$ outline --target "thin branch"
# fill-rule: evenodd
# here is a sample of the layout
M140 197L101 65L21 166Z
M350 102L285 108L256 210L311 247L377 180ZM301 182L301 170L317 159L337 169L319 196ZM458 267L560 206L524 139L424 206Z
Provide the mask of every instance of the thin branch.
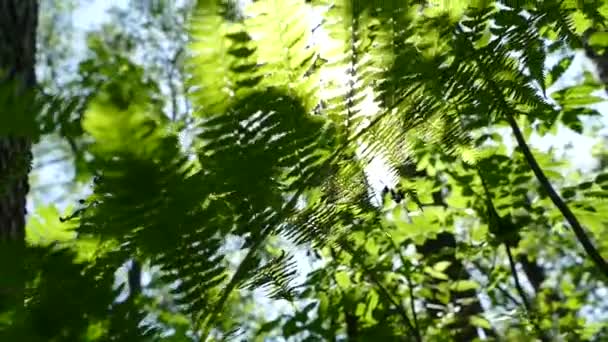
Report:
M416 341L422 342L422 338L419 331L415 327L412 323L407 314L404 308L392 297L388 291L379 281L376 276L372 272L368 272L370 277L377 287L388 301L394 306L399 313L402 318L408 329L414 333Z
M526 310L526 313L536 332L541 341L546 342L550 341L549 337L545 335L538 324L537 317L530 304L523 288L521 285L517 271L515 262L510 247L507 243L503 243L505 247L511 271L514 281L516 289L519 295Z
M534 313L526 295L521 285L514 260L511 251L508 241L503 241L508 257L511 273L513 277L516 289L516 290L521 298L527 316L534 327L534 329L538 336L543 341L549 341L540 328L537 321L536 316ZM495 217L497 221L503 220L496 211L488 186L479 168L477 168L477 172L482 184L487 202L487 209L490 217ZM500 222L494 223L501 226ZM490 219L490 224L492 224Z
M39 184L35 186L33 186L30 190L30 192L37 192L44 191L50 188L64 186L68 186L73 185L76 183L75 179L70 179L70 180L55 182L47 184Z
M517 123L514 117L510 115L506 117L512 129L519 146L523 153L529 165L542 187L548 194L551 200L560 211L573 230L575 235L585 251L607 279L608 277L608 264L600 254L587 235L584 229L581 225L578 220L561 197L555 190L539 165L529 148Z
M410 310L412 314L413 323L416 331L420 334L420 328L418 320L417 313L415 307L415 297L413 291L413 283L411 279L410 274L411 268L408 266L404 273L404 276L408 285L408 289L410 300ZM391 237L389 238L393 246L393 247L397 252L404 267L408 263L400 249Z
M130 300L134 300L142 291L142 285L141 280L142 270L140 262L136 258L131 259L131 263L130 267L128 271L129 298Z
M71 155L64 155L59 157L50 159L38 162L34 167L35 169L39 169L54 165L60 163L71 161L75 158Z
M356 316L353 319L353 315L346 309L346 306L343 306L343 313L345 317L345 320L347 336L348 341L358 341L358 322ZM337 258L337 254L334 248L330 248L330 252L333 259L336 260ZM339 291L343 299L345 299L347 295L343 289L339 285L338 287ZM338 284L337 278L336 277L336 273L332 273L332 277L335 283ZM334 323L332 319L332 324Z
M405 275L408 285L410 301L410 309L412 313L412 315L414 326L416 331L420 334L420 328L418 320L417 313L415 307L415 299L413 290L413 284L410 277L409 272L406 272L406 275Z
M177 67L177 61L179 57L183 51L183 47L179 47L175 52L171 59L167 60L169 65L168 80L168 84L170 92L171 104L172 108L171 117L171 121L176 121L177 117L177 91L175 86L173 83L175 74Z
M357 261L362 269L370 278L375 285L380 291L380 294L395 307L399 314L402 318L408 330L412 331L417 342L422 342L422 338L420 332L414 325L410 319L407 313L401 304L396 301L391 295L389 291L385 288L373 272L366 268L363 263L359 259L358 254L348 248L344 248L344 250L353 256L353 260Z
M578 241L582 244L583 248L605 277L608 278L608 263L606 262L590 240L582 226L558 193L557 193L544 173L530 150L520 129L513 115L506 115L506 120L510 125L519 147L522 151L528 164L532 170L540 184L547 193L554 204L560 211L573 230ZM494 82L490 81L488 85L503 108L508 109L512 108L504 98L502 92ZM489 74L487 68L477 55L474 54L476 64L484 74ZM456 25L456 29L460 34L465 35L465 33L460 25ZM470 40L467 38L463 40L470 44Z
M510 267L516 289L528 314L532 313L531 312L531 307L527 297L524 290L521 285L518 274L516 269L516 265L513 258L510 246L506 243L503 243L507 254Z
M538 293L543 282L545 278L545 274L544 270L536 261L532 262L527 259L526 256L523 255L518 258L518 260L524 271L529 281L532 285L534 289L535 293Z
M508 290L500 286L500 284L496 284L495 287L509 300L514 304L517 306L521 306L522 304L519 300L514 297ZM472 265L479 271L483 274L490 274L490 269L486 268L476 261L472 261Z

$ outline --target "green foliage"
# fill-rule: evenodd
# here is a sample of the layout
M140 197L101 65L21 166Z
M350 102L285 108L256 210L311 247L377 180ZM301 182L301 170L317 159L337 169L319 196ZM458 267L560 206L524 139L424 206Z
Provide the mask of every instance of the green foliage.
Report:
M16 93L14 85L2 84L1 107L23 115L2 115L2 134L19 134L37 138L52 131L77 144L81 170L94 176L90 193L65 213L54 205L40 206L30 218L26 247L2 250L3 288L23 290L23 303L5 305L0 313L0 329L5 340L57 341L218 340L262 340L278 336L291 340L339 340L474 341L486 336L491 340L602 340L607 328L596 321L608 308L597 299L605 289L605 280L578 244L548 188L533 170L528 146L520 142L515 150L501 130L506 122L515 131L525 124L525 139L566 127L582 136L587 130L586 119L600 114L589 106L604 101L595 92L603 87L587 74L583 81L563 88L559 82L573 64L572 51L583 47L582 33L605 22L607 5L559 1L528 2L496 1L451 2L441 6L419 1L257 1L243 7L228 1L198 0L191 15L185 69L190 111L177 116L175 97L169 114L161 90L165 84L131 56L137 40L106 27L105 37L88 36L92 56L79 64L81 94L60 96ZM530 149L534 159L585 228L600 255L606 258L608 176L603 168L587 174L570 173L554 153ZM114 286L117 270L142 261L152 282L143 285L134 265L121 286ZM258 313L260 289L276 307L290 302L291 306L270 318ZM319 261L308 274L297 272L301 260ZM596 32L587 41L595 48L604 43L604 32ZM153 17L165 12L165 1L145 12ZM190 135L192 146L179 145L182 136ZM300 248L316 256L299 256Z

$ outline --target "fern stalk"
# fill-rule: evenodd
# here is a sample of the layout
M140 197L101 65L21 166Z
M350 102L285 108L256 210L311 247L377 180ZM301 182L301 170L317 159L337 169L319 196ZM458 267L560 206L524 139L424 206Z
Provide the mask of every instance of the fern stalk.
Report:
M408 290L410 299L410 310L412 314L412 319L414 328L417 333L417 337L419 337L420 331L420 326L418 320L417 313L415 307L414 286L410 274L411 270L409 266L408 268L404 273L406 281L408 286ZM400 247L395 242L392 237L389 237L392 246L397 252L401 261L403 266L409 265L402 252Z

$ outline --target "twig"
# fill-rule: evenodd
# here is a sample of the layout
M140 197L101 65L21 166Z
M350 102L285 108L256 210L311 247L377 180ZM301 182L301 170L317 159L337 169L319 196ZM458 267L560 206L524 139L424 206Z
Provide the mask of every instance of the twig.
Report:
M66 186L73 185L77 182L73 179L70 180L57 182L46 184L39 184L35 186L30 189L30 192L36 192L43 191L49 188L62 186Z
M528 314L531 312L531 307L527 297L520 283L519 277L517 273L516 266L512 255L510 246L506 243L504 243L511 271L514 281L516 289Z
M515 264L508 241L503 241L503 245L505 246L508 257L511 273L513 277L516 289L516 290L521 298L526 314L533 326L539 338L543 341L549 341L540 328L537 323L536 316L533 311L524 290L521 285ZM479 168L477 168L477 172L482 184L484 190L487 203L487 209L490 217L495 217L495 220L499 220L494 224L501 226L500 220L504 220L498 214L496 210L487 184ZM491 219L489 224L492 224Z
M523 304L520 301L511 295L508 290L505 289L498 284L496 284L496 289L497 289L508 299L514 304L517 306L521 306ZM480 263L476 261L472 261L472 265L479 271L484 274L490 274L490 269L483 267Z
M38 169L54 165L55 164L70 161L74 159L75 158L71 155L64 155L59 157L50 159L48 160L42 161L35 165L35 168Z
M401 304L396 301L378 279L374 273L366 268L362 262L360 262L358 255L353 251L348 248L343 249L348 252L352 256L354 260L358 262L362 269L370 278L380 291L380 294L384 296L386 300L390 302L396 309L403 320L408 330L412 331L417 342L421 342L423 341L419 331L414 325L410 319L407 313Z
M506 115L507 121L510 125L519 147L523 153L529 166L532 170L542 187L548 194L553 203L559 210L572 228L578 241L582 244L583 248L588 255L605 277L608 278L608 264L602 257L591 241L573 213L555 190L541 168L530 150L520 129L513 115ZM488 84L495 96L496 100L500 102L501 106L506 109L511 107L504 98L504 96L499 88L494 82L490 81ZM490 74L484 64L477 55L473 54L476 65L486 74ZM461 27L457 24L456 28L459 33L463 35L466 34ZM462 39L470 44L470 39Z
M420 328L417 316L417 313L415 309L415 299L413 291L413 283L411 279L410 274L411 268L408 266L404 273L404 277L405 277L408 285L408 289L410 300L410 310L412 314L413 323L416 331L420 334ZM393 247L397 252L403 265L404 266L408 264L400 249L391 237L389 237Z
M134 257L131 261L131 265L128 272L129 298L130 300L134 300L142 291L141 275L142 271L140 262Z
M352 314L346 309L346 306L343 306L344 313L346 326L347 336L348 341L358 341L358 326L357 328L358 323L355 315L353 320ZM336 260L337 258L337 253L334 248L330 248L330 252L333 259ZM342 296L342 298L346 298L347 295L344 290L339 285L338 287L339 291ZM335 272L332 276L336 284L340 283L337 280Z
M608 277L608 264L600 254L587 235L584 229L581 225L578 220L561 197L555 190L535 159L528 146L518 125L513 116L509 115L507 119L512 129L519 146L535 176L554 204L560 211L573 230L575 235L585 251L607 279Z
M384 296L391 304L395 306L396 309L399 313L402 318L408 329L414 333L415 340L419 342L422 342L422 338L419 331L415 327L412 323L407 314L405 310L390 294L386 289L379 281L372 272L368 272L372 280Z
M541 341L546 342L550 341L549 337L545 335L538 324L537 317L530 304L524 290L521 285L517 271L515 262L510 247L507 243L503 243L505 247L508 258L511 271L514 281L516 289L522 300L522 302L526 310L526 313L530 320L537 334Z
M176 121L177 117L177 91L175 85L173 84L175 72L177 68L177 60L183 51L183 47L179 47L175 52L171 59L167 61L169 63L168 82L170 93L171 103L172 107L171 116L171 121Z

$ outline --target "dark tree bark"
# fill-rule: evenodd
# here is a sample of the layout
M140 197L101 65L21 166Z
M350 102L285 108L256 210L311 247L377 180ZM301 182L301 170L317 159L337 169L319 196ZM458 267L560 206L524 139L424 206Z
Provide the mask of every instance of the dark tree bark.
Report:
M131 259L131 265L128 271L129 298L133 300L140 294L142 290L141 277L141 266L140 262L136 259Z
M25 231L26 197L29 189L28 180L28 174L32 159L30 138L9 132L9 135L0 135L0 255L1 259L0 282L0 304L6 304L6 299L21 300L22 287L15 279L22 273L20 265L20 256L15 254L22 250L24 245ZM0 81L3 85L10 83L16 86L9 95L18 97L22 95L26 89L34 87L36 83L35 70L36 34L38 18L38 0L0 0ZM8 106L1 106L0 111L0 123L2 131L6 133L6 123L13 121L15 117L23 114Z
M358 320L357 316L348 311L345 307L344 312L346 325L347 341L352 342L354 342L359 341L358 324Z
M36 82L34 67L35 63L36 37L38 6L37 0L0 0L0 68L3 72L4 82L15 81L22 87L34 87ZM30 138L12 135L0 137L0 175L4 191L0 194L0 238L4 240L23 241L25 234L24 230L25 222L25 198L28 191L27 170L31 164ZM21 114L11 112L11 108L3 108L1 119L7 120L11 116L16 116ZM15 89L14 95L19 97L20 89ZM20 167L26 164L26 168Z

